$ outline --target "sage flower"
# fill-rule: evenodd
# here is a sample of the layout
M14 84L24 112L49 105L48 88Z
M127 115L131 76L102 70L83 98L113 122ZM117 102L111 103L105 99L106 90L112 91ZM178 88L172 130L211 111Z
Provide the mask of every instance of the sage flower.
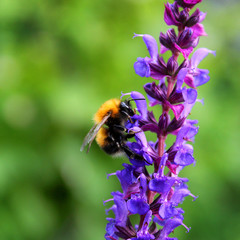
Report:
M202 0L175 0L174 3L165 3L164 20L168 26L176 26L177 28L171 28L165 33L160 32L159 43L149 34L135 34L133 38L142 38L148 50L149 56L138 57L134 65L135 73L145 79L151 78L151 82L144 82L143 87L145 94L135 91L123 94L122 97L130 96L136 103L135 115L126 124L127 131L135 133L135 140L127 142L127 146L141 158L129 158L129 163L123 163L123 169L107 175L118 177L123 191L112 192L112 197L104 202L105 204L114 203L107 211L107 215L111 210L114 215L113 219L108 217L105 238L115 240L121 239L130 240L178 240L169 236L177 227L182 226L189 231L189 227L184 224L184 211L180 205L187 196L196 201L197 197L187 187L188 179L179 175L182 169L191 165L195 165L197 161L194 156L193 144L199 129L197 120L189 119L189 114L196 103L202 101L198 99L198 87L207 83L210 79L209 70L198 68L199 63L210 53L215 55L214 51L203 48L195 50L201 37L206 35L202 21L206 18L206 13L201 12L198 7L191 15L190 10ZM145 132L152 132L156 139L149 142ZM163 54L170 49L172 54L168 60L164 60ZM166 138L173 134L174 140L173 144L166 143ZM139 216L139 223L132 222L131 215ZM150 107L159 111L150 111ZM179 58L180 54L184 58Z

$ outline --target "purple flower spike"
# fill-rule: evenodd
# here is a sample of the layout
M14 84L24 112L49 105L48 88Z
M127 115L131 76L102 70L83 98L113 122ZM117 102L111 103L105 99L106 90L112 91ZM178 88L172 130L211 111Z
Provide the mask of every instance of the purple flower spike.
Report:
M151 36L147 34L134 34L134 37L142 37L149 53L145 58L138 57L134 64L134 68L137 75L153 79L143 85L146 95L136 91L124 94L121 98L130 96L129 104L132 100L133 110L130 115L126 110L124 121L120 121L110 118L116 126L116 132L110 130L106 139L111 143L113 139L117 143L112 146L126 152L130 163L123 163L123 169L107 175L111 176L117 176L122 188L122 192L112 192L113 198L106 200L103 204L115 203L105 212L113 211L115 218L107 218L105 239L116 240L124 239L131 240L177 240L177 238L169 237L177 227L182 225L189 231L188 227L183 223L185 211L179 206L184 200L186 196L191 196L194 201L197 197L190 192L187 185L188 179L183 177L179 177L181 170L196 163L193 146L198 129L198 121L189 119L190 114L196 102L204 102L198 99L198 87L208 82L210 78L208 70L197 68L201 61L210 53L215 55L214 51L203 48L195 50L201 37L207 35L202 23L207 13L201 12L199 8L191 11L192 8L203 0L176 0L171 3L165 2L164 20L167 25L175 27L168 29L165 34L161 32L159 37L160 49L159 53L157 41ZM167 59L163 54L167 51L171 51L171 56ZM148 141L148 131L151 131L152 141ZM170 133L172 138L174 142L168 141ZM150 107L155 107L156 111L149 110ZM128 217L132 215L138 215L137 218Z

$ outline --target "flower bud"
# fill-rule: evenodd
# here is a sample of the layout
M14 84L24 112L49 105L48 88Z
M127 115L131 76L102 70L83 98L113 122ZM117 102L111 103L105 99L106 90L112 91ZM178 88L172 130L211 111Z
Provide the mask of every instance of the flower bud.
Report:
M189 61L185 59L180 65L178 68L175 73L175 76L177 76L177 75L182 68L187 68L189 64Z
M180 21L178 22L185 23L186 22L189 16L189 14L184 8L184 10L180 12L178 20Z
M158 56L157 62L150 63L149 66L150 64L150 68L151 76L155 79L161 80L159 79L161 79L168 74L167 69L166 63L164 61L162 57Z
M183 124L185 120L185 118L181 118L177 120L178 119L174 118L173 119L168 126L166 130L167 133L171 133L171 132L175 131L181 127L182 127Z
M164 19L168 26L169 25L174 25L179 26L180 23L178 21L178 14L179 16L178 7L177 8L176 3L173 4L167 3L165 6Z
M200 17L201 13L199 9L195 9L197 10L190 16L185 25L185 26L190 27L194 26L195 24L199 23L200 19Z
M161 33L160 34L160 38L159 36L160 43L166 47L167 48L171 50L174 48L174 44L176 41L177 37L175 32L173 28L169 30L165 33L167 34Z
M189 28L187 29L185 29L180 35L178 39L178 44L181 48L185 49L183 48L187 48L190 47L195 39L192 38L193 32L193 30Z
M171 57L168 61L167 65L167 69L168 75L172 76L172 74L173 76L178 67L178 62L173 58L175 57Z
M165 112L160 116L159 120L158 125L159 126L161 135L165 135L165 133L170 121L169 115Z

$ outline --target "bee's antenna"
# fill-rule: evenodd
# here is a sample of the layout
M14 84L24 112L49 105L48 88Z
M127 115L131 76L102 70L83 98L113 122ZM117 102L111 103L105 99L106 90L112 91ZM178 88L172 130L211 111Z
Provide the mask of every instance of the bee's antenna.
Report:
M136 99L132 99L128 100L128 102L138 100L145 100L145 98L138 98Z

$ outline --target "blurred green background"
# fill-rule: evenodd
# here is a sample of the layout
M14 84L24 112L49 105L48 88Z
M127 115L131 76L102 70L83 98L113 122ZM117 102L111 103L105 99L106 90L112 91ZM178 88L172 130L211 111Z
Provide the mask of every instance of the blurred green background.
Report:
M94 142L88 155L79 151L84 137L92 125L92 117L102 103L111 98L120 97L121 92L139 91L143 93L142 85L148 81L134 74L133 65L137 57L145 57L148 53L141 38L132 39L133 33L148 33L158 38L160 31L166 31L167 27L163 21L163 1L158 0L12 0L0 0L0 132L1 136L0 153L0 239L7 240L92 240L103 239L106 222L105 210L110 204L104 207L102 201L111 197L110 192L120 190L120 185L115 177L106 180L106 174L121 169L121 165L126 159L113 159L102 152ZM205 28L209 36L201 38L199 47L206 47L217 51L217 57L209 56L201 63L200 68L210 68L211 81L199 89L200 98L205 98L205 105L197 104L192 112L191 119L199 119L200 130L194 145L197 164L183 170L182 176L190 178L189 187L192 193L200 196L195 203L189 196L182 206L185 211L185 225L193 227L187 235L183 227L179 227L173 235L179 239L210 240L240 239L240 158L239 136L240 124L239 90L240 62L240 34L239 1L203 1L199 8L208 13L204 22Z

